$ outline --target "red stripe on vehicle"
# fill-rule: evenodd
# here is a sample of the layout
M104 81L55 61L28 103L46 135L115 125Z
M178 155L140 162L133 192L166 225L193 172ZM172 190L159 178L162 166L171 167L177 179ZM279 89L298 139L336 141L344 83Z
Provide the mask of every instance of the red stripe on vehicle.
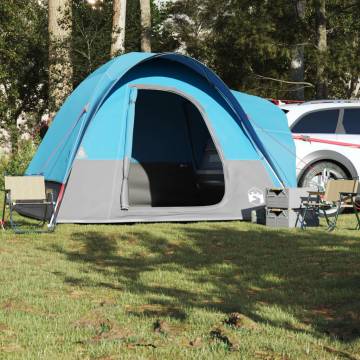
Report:
M342 142L330 140L321 139L303 135L293 135L293 139L295 140L299 140L311 143L312 142L328 144L333 145L348 147L356 148L360 149L360 144L356 144L352 143Z

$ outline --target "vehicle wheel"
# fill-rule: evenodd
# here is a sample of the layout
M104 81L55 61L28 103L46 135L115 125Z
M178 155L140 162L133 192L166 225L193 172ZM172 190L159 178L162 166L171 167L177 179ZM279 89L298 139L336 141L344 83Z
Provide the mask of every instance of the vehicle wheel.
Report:
M336 164L332 162L327 161L323 161L315 164L307 169L304 173L299 183L299 186L304 187L313 187L324 190L325 189L324 178L322 175L326 172L329 174L329 179L340 179L349 178L345 172L341 167ZM327 216L334 216L336 212L336 207L326 210ZM321 212L319 216L324 216Z

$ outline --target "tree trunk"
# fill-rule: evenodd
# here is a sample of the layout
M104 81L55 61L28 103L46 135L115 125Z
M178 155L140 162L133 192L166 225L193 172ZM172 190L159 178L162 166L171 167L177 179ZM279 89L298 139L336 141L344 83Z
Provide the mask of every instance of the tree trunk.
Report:
M125 49L125 39L126 17L126 6L127 0L113 0L113 13L112 34L112 38L111 51L110 55L113 57L118 55L124 53Z
M327 30L326 7L326 0L316 0L316 13L317 33L318 37L317 44L318 55L316 87L316 97L319 99L325 99L328 97L327 80L326 74L327 52Z
M72 17L71 0L48 0L48 22L49 44L49 97L50 121L68 95L72 90L72 78L73 72L71 58L71 44L72 22Z
M354 80L353 91L351 93L351 99L358 99L360 90L360 78L356 78L358 79Z
M145 52L151 52L151 11L150 0L140 0L141 22L141 50Z
M291 77L292 81L297 82L304 82L304 48L302 35L301 32L297 39L297 44L295 44L292 50L291 71ZM305 19L306 0L296 0L296 4L295 8L297 17L299 22L303 23ZM295 85L292 97L297 100L304 100L305 96L304 95L304 85Z

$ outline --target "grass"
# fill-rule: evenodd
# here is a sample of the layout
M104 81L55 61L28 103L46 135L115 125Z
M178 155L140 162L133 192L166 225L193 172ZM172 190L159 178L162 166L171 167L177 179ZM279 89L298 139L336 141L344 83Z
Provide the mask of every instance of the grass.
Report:
M323 227L311 230L276 230L242 222L228 222L173 224L99 225L60 225L54 234L38 235L15 235L9 231L2 232L0 245L0 359L267 359L360 359L360 232L349 229L355 224L352 215L342 215L336 232L328 234ZM240 319L231 326L223 322L235 311Z

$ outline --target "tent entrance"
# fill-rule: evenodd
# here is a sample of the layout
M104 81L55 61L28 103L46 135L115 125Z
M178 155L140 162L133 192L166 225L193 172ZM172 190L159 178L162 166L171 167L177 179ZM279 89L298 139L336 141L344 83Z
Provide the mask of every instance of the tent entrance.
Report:
M128 180L129 206L171 207L186 206L205 206L217 204L222 200L225 190L223 165L206 124L198 108L190 101L176 93L158 90L138 89L135 111L132 147Z

